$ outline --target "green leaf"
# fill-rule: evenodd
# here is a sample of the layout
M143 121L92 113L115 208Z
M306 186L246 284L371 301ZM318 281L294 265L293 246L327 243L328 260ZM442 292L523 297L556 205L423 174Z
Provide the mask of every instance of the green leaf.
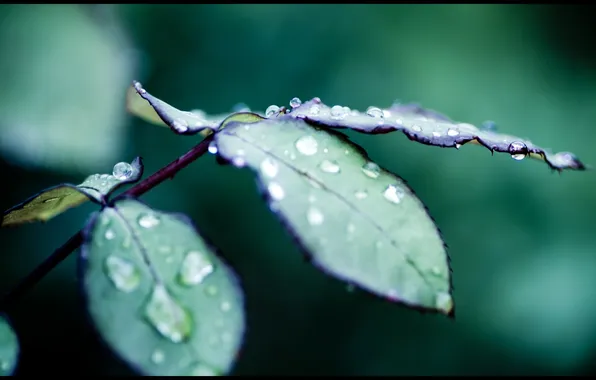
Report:
M23 202L5 211L1 221L1 228L39 221L45 222L69 209L77 206L90 199L100 203L122 185L138 181L142 175L143 171L142 159L138 156L129 164L121 162L116 164L111 175L105 174L95 174L88 177L79 185L67 184L58 185L47 189L29 198Z
M426 110L415 104L395 104L387 109L371 107L364 113L341 106L328 107L315 98L292 110L291 116L305 120L314 125L332 128L347 128L369 134L376 134L400 131L410 139L428 145L458 148L462 145L469 143L482 145L492 152L501 152L509 154L516 160L520 160L528 156L544 161L553 169L560 171L564 169L585 170L585 166L574 154L567 152L553 153L526 140L510 135L500 134L490 130L482 130L471 124L451 121L448 117L432 110Z
M371 162L364 150L336 132L315 128L303 121L286 115L249 125L232 123L215 135L219 157L239 167L246 166L256 172L260 186L270 204L270 209L279 216L283 223L320 269L333 276L352 283L378 295L415 307L452 313L453 305L450 289L450 272L446 250L439 232L424 206L403 180Z
M19 350L19 344L17 336L8 322L4 317L0 316L0 376L8 376L12 375L17 365Z
M89 312L99 333L115 352L142 375L160 375L225 374L230 370L241 346L244 328L244 310L242 293L235 275L198 234L188 219L180 215L158 212L131 198L115 202L115 208L107 207L94 215L85 230L85 240L81 252L80 271Z

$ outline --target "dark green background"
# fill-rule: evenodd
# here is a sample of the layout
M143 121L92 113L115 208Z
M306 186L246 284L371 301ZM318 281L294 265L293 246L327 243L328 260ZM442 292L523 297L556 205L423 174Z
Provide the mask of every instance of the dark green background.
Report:
M294 95L306 100L318 95L327 105L341 104L362 110L371 105L386 107L396 99L418 102L458 120L478 124L488 119L496 121L501 131L528 138L555 151L570 150L589 164L595 164L596 66L594 7L497 5L215 5L180 6L2 5L0 9L0 158L1 208L5 209L44 188L60 182L80 182L88 173L110 171L113 164L141 155L150 174L191 147L200 137L182 137L125 115L123 93L133 79L139 79L151 93L182 109L200 108L210 113L228 112L238 101L263 111L269 104L286 105ZM358 292L348 292L344 284L326 277L307 263L258 195L250 172L217 165L213 156L206 156L142 198L157 209L187 212L240 273L246 291L248 328L244 348L234 374L582 374L596 370L596 179L593 172L553 174L544 163L528 160L519 162L471 145L458 150L424 146L408 141L401 133L373 136L349 133L380 164L404 177L428 206L449 245L452 260L457 316L455 322L439 315L424 315ZM10 315L22 342L22 354L18 374L120 374L129 372L100 342L85 315L77 284L76 255L71 256L22 299ZM1 231L0 290L7 290L82 226L93 206L88 204L46 223Z

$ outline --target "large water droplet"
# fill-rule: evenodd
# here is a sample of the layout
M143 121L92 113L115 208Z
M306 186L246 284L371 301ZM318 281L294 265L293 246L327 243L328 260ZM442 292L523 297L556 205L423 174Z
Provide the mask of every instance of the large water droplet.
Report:
M323 172L335 174L340 172L340 167L339 165L336 161L324 160L320 163L319 167Z
M128 293L134 291L139 286L141 278L139 270L133 263L114 255L109 255L105 261L105 269L109 278L118 290Z
M111 240L115 238L115 236L116 236L114 231L110 229L109 229L105 232L104 236L106 240Z
M395 185L390 185L384 190L383 194L384 198L390 202L395 204L400 203L405 194L404 192L399 186Z
M164 362L165 358L165 353L161 350L159 349L155 349L151 355L151 361L155 364L160 364Z
M367 108L366 114L371 117L377 118L381 118L384 117L384 114L382 110L377 107L374 107L372 106Z
M299 107L302 103L302 101L297 97L295 97L291 99L289 103L291 107L291 108L295 108Z
M261 163L260 165L260 169L263 174L268 177L272 178L276 176L278 172L279 168L279 166L277 162L270 157L266 157Z
M193 327L191 318L188 312L171 297L163 285L156 285L145 308L145 316L154 328L164 337L175 343L181 342L189 336Z
M318 209L314 207L310 207L307 211L307 220L309 224L313 226L320 225L322 224L324 220L324 216L322 212Z
M211 154L216 154L218 152L217 143L216 145L215 141L211 141L209 144L208 148L208 152Z
M268 186L268 191L272 199L278 201L282 200L285 196L285 192L283 188L279 184L275 182L271 182Z
M358 199L364 199L368 196L368 192L365 190L357 190L356 192L355 190L354 196Z
M448 313L452 310L453 306L453 300L450 294L446 292L440 292L436 295L435 306L436 308L445 312Z
M203 364L197 364L192 367L192 368L189 374L189 376L207 376L211 377L213 376L217 376L218 374L215 370L208 366Z
M381 171L379 166L376 163L372 162L367 162L367 163L363 165L362 170L364 174L371 178L375 179L379 177Z
M338 105L336 105L332 107L330 111L331 117L332 118L337 120L342 119L349 113L349 108L347 113L345 107Z
M189 286L195 285L200 283L210 274L214 271L214 266L205 255L198 251L189 251L185 257L181 265L178 277L180 283Z
M134 171L133 166L125 162L120 162L116 164L115 164L113 168L113 175L116 179L120 180L124 180L128 179L132 176Z
M295 146L298 151L303 154L308 156L316 154L318 149L318 143L316 139L310 135L300 137L295 143Z
M510 144L508 148L508 152L510 153L512 158L515 160L521 160L525 158L528 152L528 150L526 144L522 142L518 141L515 141Z
M455 130L457 129L450 129L452 128L448 129L447 134L447 135L452 137L457 136L459 135L459 131Z
M155 215L151 213L144 213L139 216L138 220L138 224L142 227L148 229L157 226L160 222L159 218Z
M268 118L272 117L276 115L280 112L280 108L278 106L274 105L271 105L266 109L265 116Z

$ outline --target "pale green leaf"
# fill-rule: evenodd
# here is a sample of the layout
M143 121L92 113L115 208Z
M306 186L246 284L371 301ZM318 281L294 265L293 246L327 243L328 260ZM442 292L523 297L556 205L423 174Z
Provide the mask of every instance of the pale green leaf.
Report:
M88 309L97 329L110 348L141 374L166 376L210 374L219 375L229 372L241 346L244 328L244 310L242 293L235 275L198 234L188 219L180 215L156 211L135 200L124 199L116 202L115 208L107 208L93 217L86 229L80 264L83 285Z

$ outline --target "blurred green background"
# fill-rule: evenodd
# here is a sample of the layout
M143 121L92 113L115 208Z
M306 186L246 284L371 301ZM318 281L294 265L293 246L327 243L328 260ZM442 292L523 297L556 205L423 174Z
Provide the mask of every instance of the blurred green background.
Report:
M149 174L195 145L201 137L182 137L130 117L124 110L124 94L133 79L140 80L151 93L183 110L199 108L209 113L227 112L239 101L262 111L270 104L285 105L294 95L306 100L318 95L326 104L341 104L362 110L371 105L387 107L395 100L418 102L460 121L476 123L494 119L502 132L519 135L556 151L572 150L587 164L596 164L594 121L596 117L596 14L594 6L453 5L0 5L0 205L3 210L44 188L62 182L78 183L89 173L110 171L114 163L142 156ZM545 164L531 160L515 161L506 155L492 155L483 148L441 149L413 143L399 133L377 136L349 133L380 164L404 177L428 206L449 245L453 269L457 317L454 322L440 315L423 315L357 291L348 293L345 284L326 277L307 263L257 193L253 176L246 170L218 166L210 154L142 198L157 209L187 212L240 274L246 291L248 327L244 348L233 374L377 375L404 374L587 374L596 372L596 178L593 172L553 174ZM87 319L77 283L74 253L21 300L10 316L21 339L22 351L18 374L125 374L130 372L100 341ZM94 206L87 204L45 223L1 231L0 290L8 290L82 226Z

